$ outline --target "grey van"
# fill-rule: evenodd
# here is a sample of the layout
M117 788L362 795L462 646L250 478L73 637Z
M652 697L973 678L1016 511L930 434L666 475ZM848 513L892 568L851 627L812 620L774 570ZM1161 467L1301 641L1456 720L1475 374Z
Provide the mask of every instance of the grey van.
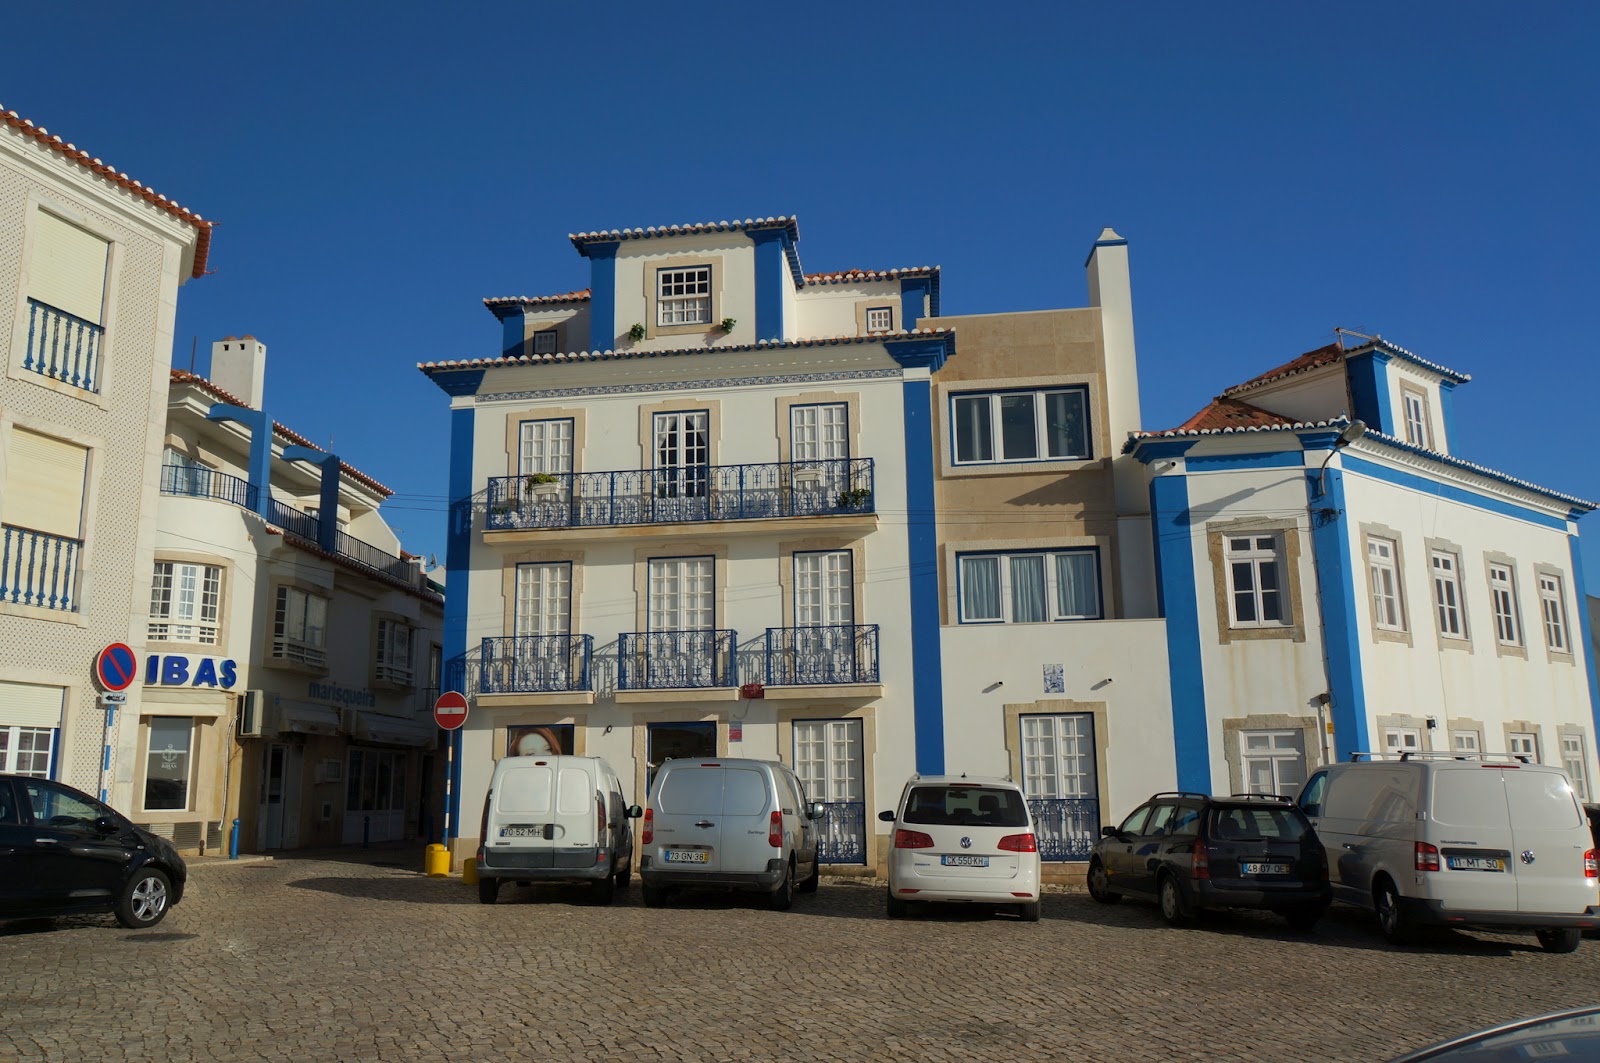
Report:
M724 758L709 760L668 761L657 771L642 824L640 872L646 905L663 906L672 888L714 888L764 893L771 909L789 908L794 890L814 891L818 886L817 833L813 821L822 815L822 805L808 803L799 779L782 763L759 760Z

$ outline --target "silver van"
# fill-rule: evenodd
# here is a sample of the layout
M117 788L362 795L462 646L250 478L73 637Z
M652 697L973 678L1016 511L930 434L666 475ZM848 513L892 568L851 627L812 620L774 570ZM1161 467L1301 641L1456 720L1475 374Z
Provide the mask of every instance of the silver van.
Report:
M759 760L723 758L711 760L676 760L664 762L653 782L642 825L640 871L646 905L663 906L671 889L680 887L742 890L766 894L769 907L782 910L790 906L794 889L811 892L818 887L817 834L813 821L822 815L822 805L807 802L800 780L782 763Z
M1586 817L1564 771L1510 756L1406 752L1388 760L1358 752L1351 763L1330 765L1312 774L1297 800L1327 850L1333 899L1374 910L1385 935L1393 944L1411 941L1418 926L1533 929L1546 952L1570 952L1578 947L1583 929L1600 927L1600 867Z
M508 880L524 885L554 882L591 882L595 902L610 904L616 888L626 888L629 882L633 848L630 819L639 817L640 808L626 806L619 777L604 759L596 757L547 755L505 757L497 764L485 799L477 860L480 902L494 904L503 883Z

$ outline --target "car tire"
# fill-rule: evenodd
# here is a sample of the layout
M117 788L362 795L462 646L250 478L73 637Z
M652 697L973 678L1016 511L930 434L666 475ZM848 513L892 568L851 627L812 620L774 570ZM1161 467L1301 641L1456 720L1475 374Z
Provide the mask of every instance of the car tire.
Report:
M1024 922L1035 923L1039 921L1041 910L1041 902L1037 901L1020 904L1016 906L1019 917Z
M1326 910L1321 905L1291 909L1283 913L1290 928L1296 932L1307 933L1312 932Z
M1191 918L1186 908L1180 887L1174 875L1168 874L1162 876L1158 885L1158 895L1162 916L1168 925L1175 928L1185 926L1190 922Z
M820 860L814 860L811 874L798 885L798 891L806 893L813 893L818 890L820 883Z
M1109 876L1102 862L1097 858L1092 860L1088 871L1087 882L1090 895L1096 902L1103 904L1114 904L1120 901L1122 895L1109 888Z
M1374 904L1382 933L1391 945L1405 945L1415 941L1416 933L1400 902L1400 897L1392 881L1384 877L1377 885L1374 895Z
M631 880L631 868L624 865L623 869L616 875L616 885L618 889L627 890Z
M645 883L642 887L643 899L647 907L657 908L664 907L669 893L665 887L653 887Z
M1571 953L1577 949L1582 939L1582 931L1578 928L1540 928L1536 932L1540 946L1546 952L1556 954Z
M143 929L154 926L164 918L170 906L172 893L169 877L158 868L146 867L135 872L122 890L115 909L115 916L121 925L130 929Z
M480 904L495 904L503 880L496 877L480 877L478 881L478 893Z
M592 883L590 900L597 906L603 906L611 904L615 895L615 878L609 875L602 879L596 880Z
M794 866L792 858L785 869L782 879L776 889L767 896L767 904L770 909L780 911L789 909L792 905L794 888Z
M887 894L887 914L890 919L903 919L909 916L909 903L897 897L890 890Z

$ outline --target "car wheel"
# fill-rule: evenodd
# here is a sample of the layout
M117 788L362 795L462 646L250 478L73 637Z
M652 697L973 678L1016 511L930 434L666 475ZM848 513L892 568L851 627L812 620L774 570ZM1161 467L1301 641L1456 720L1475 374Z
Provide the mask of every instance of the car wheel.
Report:
M1375 907L1381 929L1385 937L1391 944L1402 945L1411 943L1415 938L1415 931L1404 913L1397 890L1390 880L1384 879L1378 884L1375 894Z
M630 884L631 878L631 868L624 866L622 870L616 875L616 884L618 889L626 890Z
M491 904L495 903L502 883L501 879L494 877L480 877L478 884L478 892L480 903Z
M768 907L774 910L786 910L791 907L793 898L794 865L792 859L784 870L783 878L776 889L768 895Z
M1570 953L1578 949L1583 934L1579 928L1542 928L1536 931L1541 948L1546 952L1558 954Z
M666 904L668 893L666 887L655 887L645 884L642 888L644 902L648 907L659 908Z
M1089 892L1092 898L1099 903L1106 904L1116 904L1121 898L1121 894L1109 889L1109 875L1100 860L1094 859L1090 865L1087 879Z
M820 881L820 860L815 860L810 875L799 884L798 888L800 892L811 893L816 892L819 887Z
M155 925L163 919L169 907L171 895L170 883L166 874L156 868L146 867L136 872L125 886L115 908L116 919L125 927L132 929L144 929Z
M1186 910L1180 888L1175 877L1169 874L1162 877L1159 887L1159 898L1162 916L1169 926L1180 927L1187 925L1191 918Z
M613 877L608 876L592 883L591 899L593 903L600 906L609 905L613 901L615 893L615 881Z
M1023 903L1016 906L1020 919L1025 922L1035 923L1040 920L1041 902L1036 902Z
M1312 931L1324 913L1324 909L1320 906L1311 906L1288 910L1284 914L1290 928L1295 931L1304 933Z
M903 919L909 915L909 906L907 902L895 896L892 891L887 894L887 914L890 919Z

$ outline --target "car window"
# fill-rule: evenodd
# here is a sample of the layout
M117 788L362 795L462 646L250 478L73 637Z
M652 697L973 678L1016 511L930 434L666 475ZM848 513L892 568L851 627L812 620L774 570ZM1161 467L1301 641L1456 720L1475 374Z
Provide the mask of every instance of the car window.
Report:
M1299 805L1308 816L1316 817L1322 815L1321 808L1327 783L1327 772L1318 772L1311 779L1305 787L1298 801Z
M6 780L0 780L0 826L20 826L20 819L10 782Z
M1122 833L1136 835L1140 834L1151 810L1151 806L1146 805L1137 809L1126 818L1119 828Z
M936 825L1022 827L1028 824L1027 806L1019 791L994 787L981 787L958 785L922 786L913 788L904 817L905 823Z
M688 768L666 773L654 798L654 808L661 813L708 813L721 811L724 771Z
M1578 826L1580 822L1578 806L1570 785L1565 776L1552 772L1535 772L1506 770L1502 772L1505 782L1505 792L1513 825L1535 826L1542 829L1549 829Z
M1220 841L1254 841L1269 840L1300 841L1310 832L1310 823L1298 808L1285 805L1281 807L1214 806L1209 834L1214 839Z
M765 775L758 770L729 768L726 772L722 811L726 815L758 815L768 811L769 798Z
M1198 834L1198 825L1200 818L1200 808L1196 806L1178 806L1173 818L1169 833L1173 835L1179 835L1192 836Z
M1169 833L1175 807L1170 804L1163 804L1155 807L1143 833L1146 837L1158 837L1165 836Z
M47 826L62 829L90 831L97 820L106 814L105 810L89 800L73 792L59 788L48 782L31 780L23 784L36 826Z

